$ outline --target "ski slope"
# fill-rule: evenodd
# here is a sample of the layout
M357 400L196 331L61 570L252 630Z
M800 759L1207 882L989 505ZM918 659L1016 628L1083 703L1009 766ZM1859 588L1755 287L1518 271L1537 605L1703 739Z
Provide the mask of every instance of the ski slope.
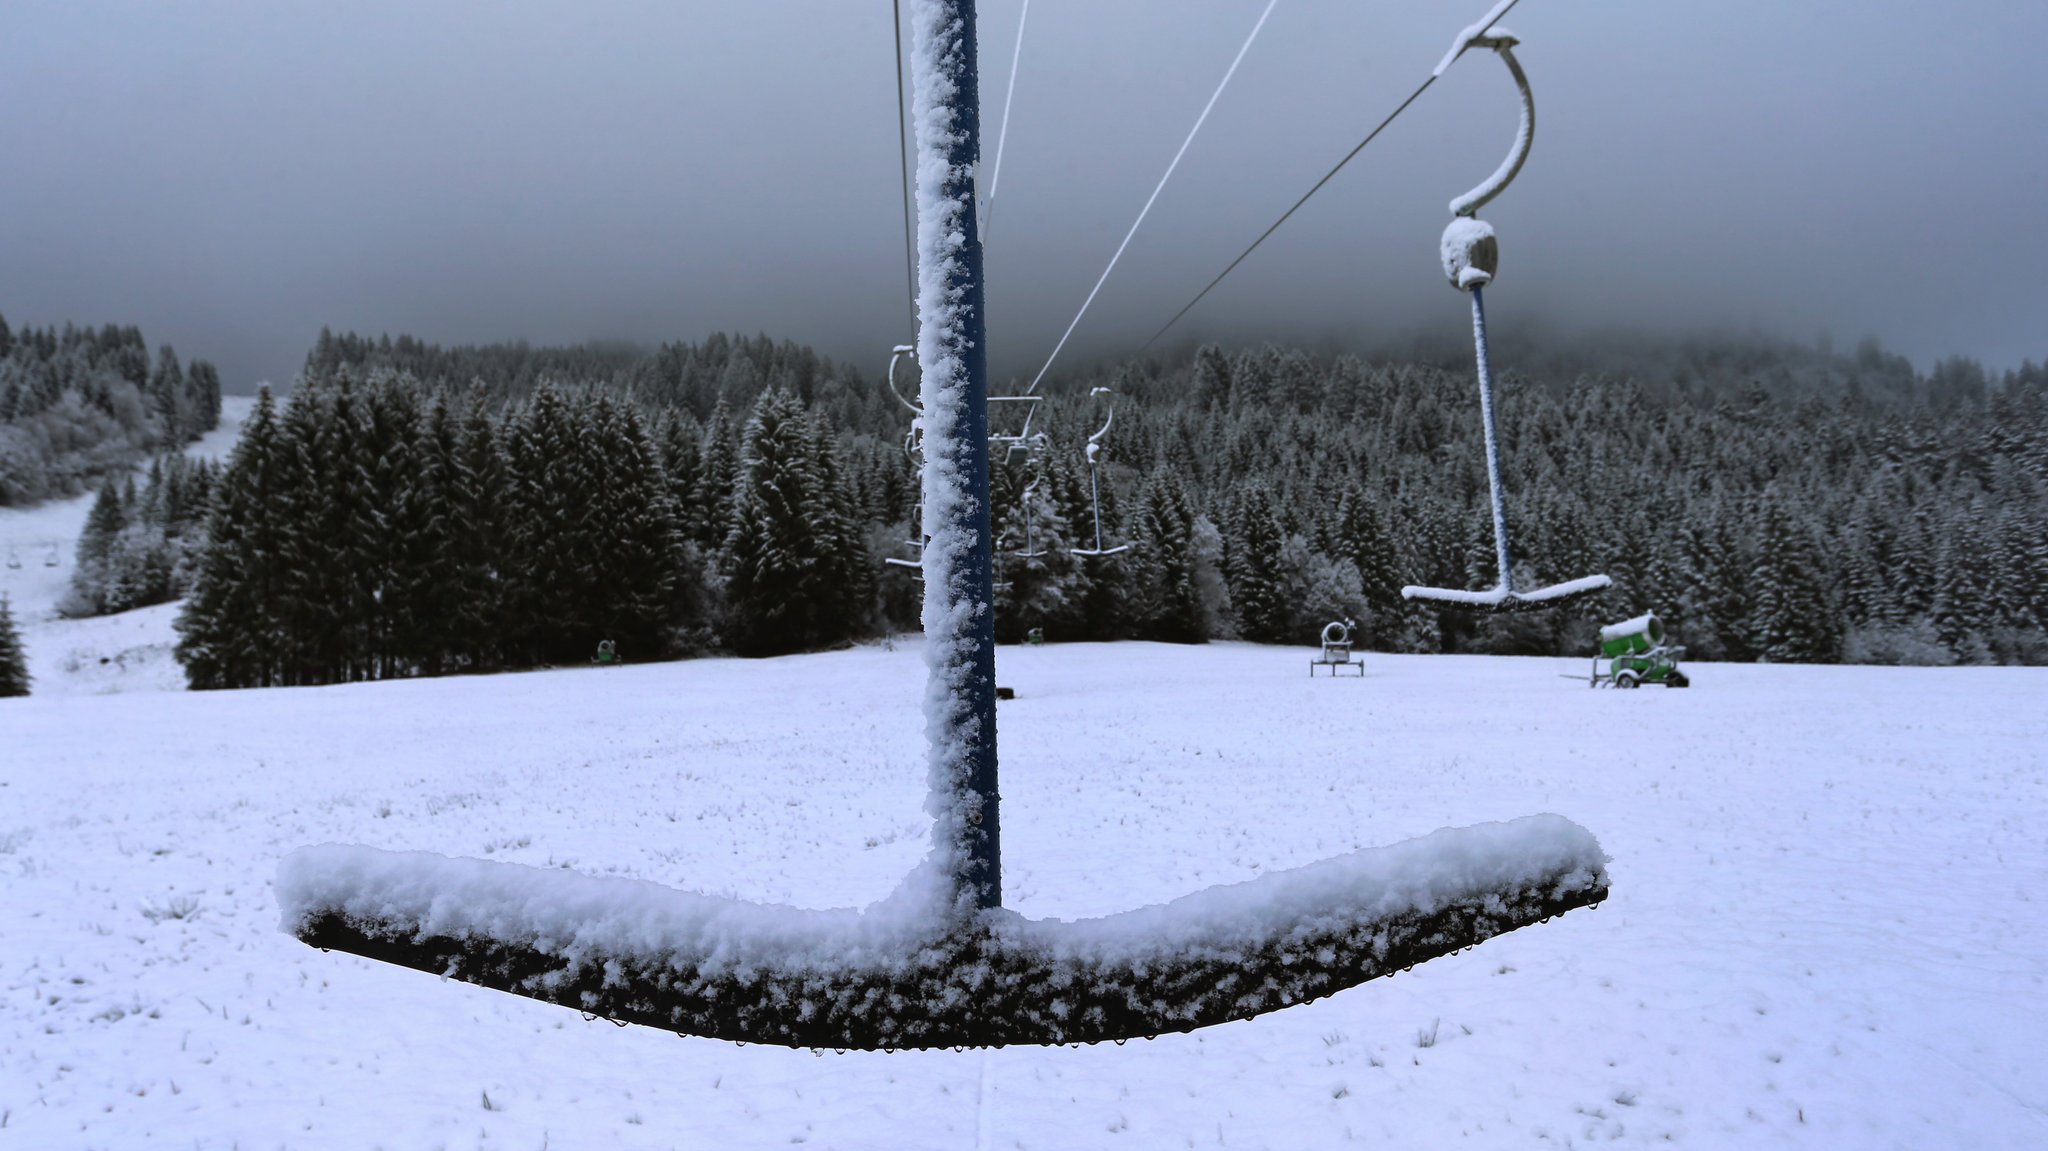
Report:
M1001 706L1006 902L1031 916L1098 916L1451 825L1553 810L1590 827L1613 858L1611 900L1395 977L1251 1021L1123 1047L839 1055L682 1039L300 945L280 932L270 883L285 852L328 841L523 861L801 906L856 906L882 897L925 851L920 657L914 642L763 661L726 660L308 689L202 694L175 692L167 608L101 621L34 621L25 642L109 658L38 665L37 695L0 704L0 1146L34 1148L1122 1147L1576 1146L2027 1148L2048 1145L2048 789L2048 671L1695 665L1691 691L1596 692L1567 679L1584 661L1368 655L1364 679L1308 678L1309 647L1097 645L1002 649L1000 677L1019 697Z
M69 584L76 566L76 545L97 494L96 489L69 499L49 501L27 508L0 507L0 595L8 596L18 622L49 619ZM187 448L186 455L224 461L237 439L243 422L255 408L254 396L223 395L219 425Z

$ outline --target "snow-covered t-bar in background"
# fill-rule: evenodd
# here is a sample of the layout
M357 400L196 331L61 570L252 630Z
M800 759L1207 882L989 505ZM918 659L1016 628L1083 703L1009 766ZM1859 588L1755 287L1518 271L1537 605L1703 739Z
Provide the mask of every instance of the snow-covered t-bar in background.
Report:
M912 0L914 113L918 153L919 360L923 369L925 556L930 854L888 897L865 909L810 910L707 896L647 882L430 854L331 844L298 850L282 861L277 886L283 930L314 946L341 950L627 1022L718 1039L822 1048L887 1049L1099 1042L1189 1030L1301 1004L1606 897L1606 857L1590 833L1556 814L1444 831L1099 919L1031 921L1001 906L983 299L972 177L979 144L972 0Z
M1402 588L1403 599L1461 610L1502 613L1553 608L1590 596L1610 586L1609 576L1597 574L1533 589L1516 588L1484 303L1484 290L1498 271L1498 242L1494 227L1477 217L1477 212L1502 193L1521 171L1533 146L1535 108L1527 76L1512 52L1519 39L1495 24L1518 0L1500 0L1485 18L1461 31L1432 75L1439 76L1470 48L1490 49L1506 64L1520 97L1520 115L1516 136L1506 157L1491 176L1449 203L1453 218L1440 237L1439 254L1446 277L1455 289L1470 294L1475 353L1496 558L1496 586L1478 591L1411 585Z

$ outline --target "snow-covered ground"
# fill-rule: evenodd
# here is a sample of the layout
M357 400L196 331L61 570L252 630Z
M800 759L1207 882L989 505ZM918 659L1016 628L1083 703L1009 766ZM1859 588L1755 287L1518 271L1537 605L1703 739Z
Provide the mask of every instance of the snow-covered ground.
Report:
M2048 1144L2048 808L2048 671L1697 666L1691 691L1595 692L1561 677L1582 661L1370 655L1365 679L1308 678L1308 649L1125 644L1004 649L999 667L1019 698L1002 706L1006 902L1032 916L1099 915L1450 825L1555 810L1593 829L1613 856L1611 900L1404 974L1256 1020L1125 1047L838 1055L680 1039L302 945L279 932L270 886L280 855L332 840L573 867L735 896L821 907L878 899L924 852L921 663L915 643L764 661L728 660L296 690L182 694L166 655L171 608L100 621L34 623L27 641L107 654L74 666L38 659L37 696L0 702L0 1148L1149 1147L1507 1146L1669 1142L1696 1147L2040 1147Z
M5 569L36 679L34 697L0 701L0 1147L1071 1147L1580 1146L1611 1141L1721 1147L2048 1146L2048 837L2048 671L1696 666L1692 691L1595 692L1566 679L1583 661L1371 656L1364 680L1307 678L1308 649L1124 644L1004 649L1000 674L1020 695L1002 708L1006 902L1031 916L1096 916L1451 825L1555 810L1592 828L1614 858L1610 901L1377 983L1257 1020L1125 1047L836 1055L678 1039L301 945L279 932L270 886L281 854L325 840L414 848L633 876L724 895L809 906L860 905L883 896L926 849L917 644L754 662L732 660L284 691L187 694L170 652L175 605L80 622L53 615L90 498L0 515L0 541L63 540L60 567ZM194 450L222 454L250 403L229 399L228 427Z

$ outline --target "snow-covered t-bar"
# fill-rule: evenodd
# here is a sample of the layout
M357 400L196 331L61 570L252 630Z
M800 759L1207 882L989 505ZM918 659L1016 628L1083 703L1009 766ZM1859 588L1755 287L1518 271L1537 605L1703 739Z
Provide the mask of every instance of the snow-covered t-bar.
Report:
M1450 830L1096 920L1031 921L1001 906L983 300L973 201L978 125L972 0L912 0L915 113L918 148L919 359L923 375L927 770L932 850L890 896L865 909L806 910L711 897L643 881L336 844L303 849L284 859L277 882L284 931L311 943L628 1022L695 1036L816 1048L882 1049L1084 1043L1186 1031L1307 1002L1606 897L1606 858L1590 833L1556 815Z
M979 913L964 930L891 899L867 910L808 911L705 896L646 882L505 863L331 845L298 850L285 860L278 879L286 930L302 940L561 1005L606 1018L698 1036L819 1048L875 1049L1087 1043L1186 1031L1304 1003L1605 898L1605 856L1589 833L1559 816L1545 815L1443 831L1100 919L1035 922L1003 909Z

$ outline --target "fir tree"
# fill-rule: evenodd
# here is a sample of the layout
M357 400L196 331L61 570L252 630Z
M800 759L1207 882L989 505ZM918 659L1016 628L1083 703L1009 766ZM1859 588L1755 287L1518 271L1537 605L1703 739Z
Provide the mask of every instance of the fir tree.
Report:
M511 544L504 520L509 511L506 469L497 427L487 411L481 389L473 390L462 421L458 454L441 469L438 478L444 526L447 603L446 629L451 652L472 670L493 670L506 660L507 632L505 609L507 560Z
M21 639L13 616L9 599L4 595L0 595L0 697L16 697L30 694L31 680Z
M1356 570L1364 610L1360 617L1364 633L1359 639L1390 647L1399 631L1404 604L1401 598L1397 553L1377 508L1356 483L1346 485L1336 505L1325 550L1332 555L1346 557Z
M284 652L277 640L287 620L280 592L281 533L286 527L278 513L283 466L281 434L272 396L267 386L259 391L256 407L248 419L219 483L203 550L198 557L194 586L177 621L177 656L193 689L267 686L285 682Z
M1081 560L1069 551L1075 544L1072 527L1052 494L1060 481L1051 475L1052 466L1042 462L1028 462L1013 474L1009 468L1000 468L992 479L1004 492L996 500L998 519L994 526L999 574L997 591L996 630L999 642L1020 642L1034 630L1051 637L1072 636L1087 584ZM900 548L900 540L916 527L908 524L902 530L889 530L886 542L892 555Z
M656 449L635 412L601 397L586 411L591 430L583 438L586 465L596 470L587 481L591 530L588 539L593 569L588 582L597 590L592 613L593 629L601 638L613 640L621 656L650 659L668 655L676 622L679 543Z
M1809 533L1793 516L1782 497L1765 500L1761 555L1754 575L1758 653L1771 662L1830 662L1838 649L1840 632L1832 617L1827 589L1820 572L1817 552Z
M1230 534L1226 539L1226 568L1231 599L1236 611L1239 636L1256 642L1279 643L1300 640L1293 632L1293 605L1286 602L1281 575L1282 551L1286 542L1269 492L1263 485L1255 484L1247 488L1238 500Z
M1171 472L1155 470L1139 497L1131 562L1135 570L1132 587L1138 598L1131 611L1137 638L1179 643L1201 643L1209 640L1212 621L1205 610L1197 573L1200 561L1196 543L1196 516L1185 492Z
M728 637L735 651L754 657L806 649L843 639L850 631L840 590L832 585L836 565L826 553L833 532L820 527L817 516L830 505L804 412L795 398L779 392L763 392L747 422L741 448L742 470L735 491L732 529L726 541Z
M591 617L593 545L584 511L588 504L590 467L577 443L578 423L565 397L550 384L538 389L510 431L507 447L509 515L505 599L507 629L518 662L548 664L585 662L601 638Z
M186 404L186 381L175 350L167 344L160 347L155 369L149 377L148 390L151 406L159 421L159 442L167 448L182 445L187 440L188 418Z
M711 552L722 548L732 528L735 487L739 479L741 454L740 440L726 406L721 402L713 409L705 427L698 484L690 504L687 519L689 537Z

